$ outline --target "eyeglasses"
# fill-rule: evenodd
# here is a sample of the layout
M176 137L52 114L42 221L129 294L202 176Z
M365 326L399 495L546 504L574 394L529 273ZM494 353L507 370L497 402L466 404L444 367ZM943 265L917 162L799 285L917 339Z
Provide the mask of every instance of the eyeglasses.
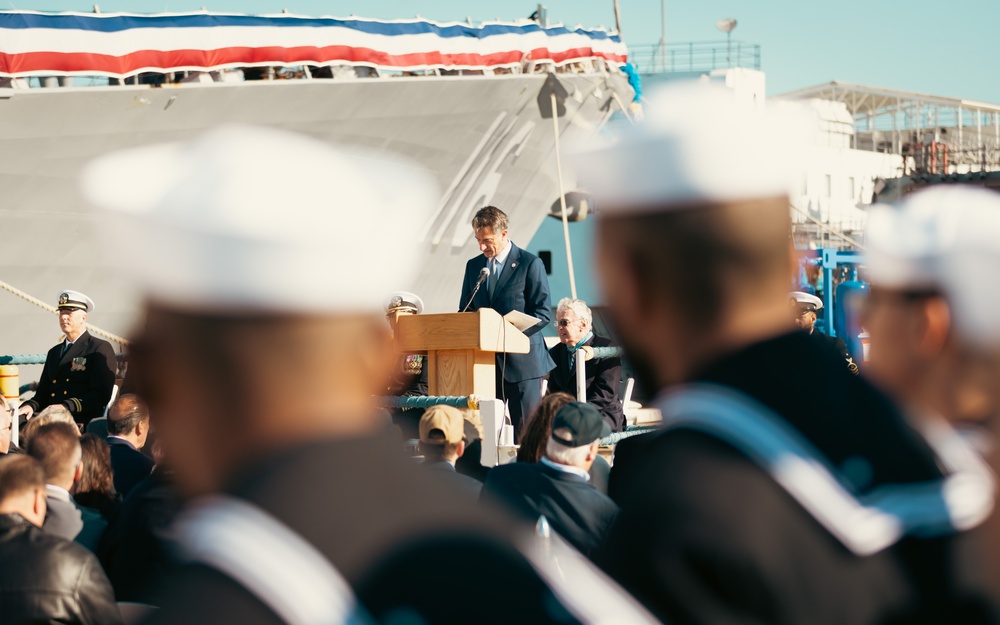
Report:
M572 323L574 323L580 319L567 320L569 319L561 319L563 320L558 320L556 321L556 325L560 327L566 327Z

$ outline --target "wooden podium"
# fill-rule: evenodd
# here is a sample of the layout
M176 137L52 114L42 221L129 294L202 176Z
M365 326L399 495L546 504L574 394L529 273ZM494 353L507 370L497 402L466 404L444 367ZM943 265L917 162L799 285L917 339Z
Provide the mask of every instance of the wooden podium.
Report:
M481 309L476 312L401 316L398 320L395 340L397 349L404 353L426 353L428 357L428 393L432 396L461 396L473 394L485 399L496 399L495 354L499 352L526 354L530 348L529 338L493 309Z

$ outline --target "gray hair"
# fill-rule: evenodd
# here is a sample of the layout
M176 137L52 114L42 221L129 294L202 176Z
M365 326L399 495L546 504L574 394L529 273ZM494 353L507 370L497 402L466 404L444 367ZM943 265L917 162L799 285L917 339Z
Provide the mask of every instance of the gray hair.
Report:
M546 445L546 456L552 461L561 464L572 466L578 466L584 463L589 452L591 444L578 447L570 447L549 438Z
M566 297L560 300L557 305L556 315L565 310L571 310L580 318L585 320L588 329L592 329L592 314L591 310L583 300Z

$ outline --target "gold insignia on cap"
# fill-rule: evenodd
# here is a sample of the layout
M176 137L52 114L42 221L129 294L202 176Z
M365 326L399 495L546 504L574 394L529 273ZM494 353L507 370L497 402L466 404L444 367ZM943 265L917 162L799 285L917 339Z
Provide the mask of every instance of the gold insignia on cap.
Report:
M68 294L64 293L62 293L61 295L60 293L59 302L58 300L59 305L64 305L68 303L69 302L69 298Z

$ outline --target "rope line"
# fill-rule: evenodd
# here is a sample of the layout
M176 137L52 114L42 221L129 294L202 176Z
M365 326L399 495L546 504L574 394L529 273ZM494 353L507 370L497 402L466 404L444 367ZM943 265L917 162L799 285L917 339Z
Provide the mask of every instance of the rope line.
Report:
M585 352L587 355L587 360L595 359L608 358L623 357L625 353L623 348L618 346L599 346L597 347L591 347Z
M41 365L46 363L47 354L25 354L21 355L0 355L0 365ZM127 360L127 355L123 353L117 353L116 358L119 362Z
M644 434L658 430L660 426L627 426L625 430L621 432L615 432L606 437L602 438L600 442L600 446L610 446L615 445L623 439Z
M0 281L0 287L32 304L41 308L51 313L58 314L58 309L1 280ZM128 340L87 323L88 330L92 333L125 346L131 344Z
M377 397L378 404L383 407L404 408L427 408L437 405L444 405L475 410L479 410L479 398L475 395L467 396L385 396Z

